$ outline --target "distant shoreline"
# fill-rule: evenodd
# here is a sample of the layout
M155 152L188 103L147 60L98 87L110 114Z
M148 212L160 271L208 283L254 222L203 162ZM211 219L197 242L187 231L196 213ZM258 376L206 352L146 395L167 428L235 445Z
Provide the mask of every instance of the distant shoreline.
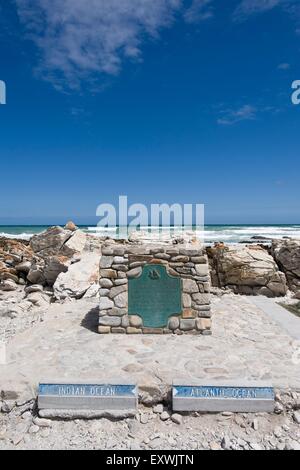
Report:
M207 224L204 232L197 230L194 227L190 230L194 232L196 237L204 239L204 243L211 244L218 242L223 242L228 244L247 243L272 240L273 239L281 239L285 237L300 239L300 224L273 224L275 225L267 224L263 225L255 224L237 224L229 225L215 224L217 225ZM47 229L53 225L0 225L0 237L29 240L33 236ZM78 225L79 228L85 232L98 237L108 237L113 238L117 237L120 227L114 228L101 228L94 225ZM164 233L165 227L152 227L150 234L160 232ZM142 227L140 231L147 232L147 228ZM176 228L172 227L173 234L176 232Z

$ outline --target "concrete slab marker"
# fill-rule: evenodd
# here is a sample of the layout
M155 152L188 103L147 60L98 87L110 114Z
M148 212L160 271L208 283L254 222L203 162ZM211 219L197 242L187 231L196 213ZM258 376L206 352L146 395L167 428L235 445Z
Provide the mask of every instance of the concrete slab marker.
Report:
M172 393L173 397L173 411L191 412L195 411L202 412L214 412L218 413L227 411L232 412L257 413L258 412L273 412L275 403L275 394L274 389L271 384L259 382L244 382L240 384L236 382L227 382L223 383L212 381L208 382L198 381L174 380Z
M136 413L138 400L138 390L136 384L128 383L121 383L114 381L108 383L92 381L87 383L76 381L71 383L67 383L63 381L53 383L53 382L44 381L39 384L38 399L38 406L40 415L46 416L59 415L72 417L72 415L87 417L106 415L118 416L124 414L124 416L134 415Z

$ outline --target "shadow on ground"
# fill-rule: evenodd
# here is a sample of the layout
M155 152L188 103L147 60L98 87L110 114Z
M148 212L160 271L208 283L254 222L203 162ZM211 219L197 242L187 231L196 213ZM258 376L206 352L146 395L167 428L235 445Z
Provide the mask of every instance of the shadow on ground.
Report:
M81 323L81 326L90 331L98 334L99 316L99 307L95 307L88 312L84 318Z

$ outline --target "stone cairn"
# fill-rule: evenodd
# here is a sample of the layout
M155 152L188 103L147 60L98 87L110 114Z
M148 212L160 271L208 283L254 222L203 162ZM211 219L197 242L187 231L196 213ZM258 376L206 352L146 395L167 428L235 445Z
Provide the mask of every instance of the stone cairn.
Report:
M107 243L102 248L102 255L100 263L100 313L98 330L100 334L118 333L123 334L176 334L211 335L210 281L208 267L208 259L202 245L161 245L155 244L149 245L136 245L128 244L124 245ZM151 328L143 326L143 320L137 311L135 315L128 315L128 280L141 277L145 265L164 265L169 276L181 278L181 286L182 310L180 314L170 316L164 328Z

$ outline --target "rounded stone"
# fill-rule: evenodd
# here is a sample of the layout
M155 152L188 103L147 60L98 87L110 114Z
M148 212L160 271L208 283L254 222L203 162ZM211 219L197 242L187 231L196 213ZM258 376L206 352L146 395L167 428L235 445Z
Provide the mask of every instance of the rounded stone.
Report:
M78 228L73 221L68 221L64 228L66 229L64 230L67 230L72 231L72 232L77 230Z
M195 264L195 269L198 276L203 276L203 277L208 275L208 265L206 264L197 264L196 266Z
M99 295L103 297L107 296L109 293L110 292L109 289L107 289L103 288L99 290Z
M136 315L131 315L130 317L129 315L130 326L137 328L141 328L143 324L142 318Z
M101 326L119 327L121 324L121 317L113 316L103 316L105 317L100 317L99 324Z
M100 279L100 286L104 288L108 289L114 286L113 285L113 284L111 280L107 278L104 278Z
M178 329L180 325L180 322L178 317L171 317L169 320L168 324L168 328L173 331Z
M127 280L126 278L124 279L116 279L114 282L115 286L119 286L127 284Z
M176 424L181 425L183 421L183 419L182 415L175 413L173 415L172 413L171 420Z
M113 260L113 263L111 263L115 265L122 264L126 264L128 261L129 260L125 258L120 256L115 256Z
M192 294L195 293L199 293L199 289L197 284L195 280L191 279L183 279L183 292Z
M102 256L100 260L100 268L103 269L110 268L112 266L114 257L104 256Z
M128 294L127 292L123 292L114 297L114 302L116 307L121 308L126 308L127 306L128 298Z
M194 329L195 327L195 320L193 319L181 319L180 322L180 329L183 331L189 331Z
M130 316L126 315L122 317L122 324L121 322L122 327L127 328L129 327L129 317Z
M190 295L188 294L183 294L182 297L183 307L186 308L191 308L192 304L192 300Z
M199 305L209 305L211 299L209 294L197 293L192 295L193 300Z
M167 411L163 411L165 412L161 413L160 418L162 421L167 421L170 417L169 413Z
M101 297L100 300L100 310L105 310L112 309L114 306L114 302L107 297Z
M109 293L109 297L112 299L119 295L120 294L126 291L127 291L127 286L123 285L119 285L121 286L112 287Z
M142 329L137 328L133 327L129 327L131 326L127 327L127 330L126 330L128 334L142 334Z
M98 333L101 334L109 334L111 332L111 328L108 326L99 326L98 329Z
M198 330L202 331L206 330L210 330L212 325L211 319L207 318L197 318L196 321L196 326Z
M100 277L103 278L116 279L117 277L117 272L113 269L100 269Z
M131 270L127 272L127 276L128 278L132 278L139 277L140 276L142 272L142 268L140 267L136 267L138 268L131 269Z

